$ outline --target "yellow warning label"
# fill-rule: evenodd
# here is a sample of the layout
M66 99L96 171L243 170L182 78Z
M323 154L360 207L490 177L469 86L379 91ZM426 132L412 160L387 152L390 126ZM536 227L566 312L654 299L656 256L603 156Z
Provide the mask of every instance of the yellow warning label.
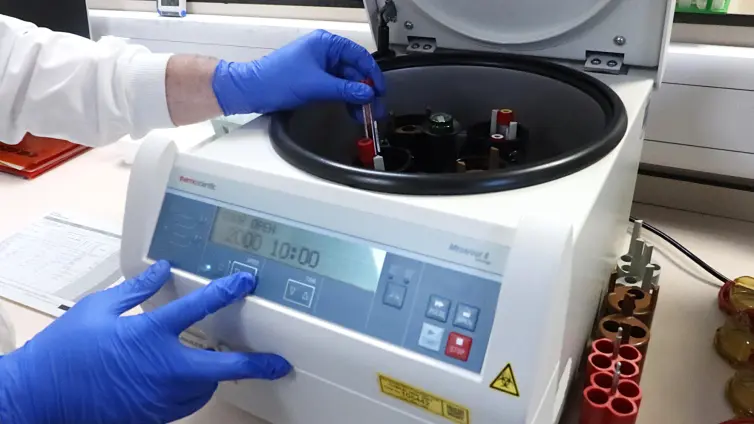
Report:
M497 376L490 385L491 388L514 396L519 397L520 395L515 378L512 368L511 364L509 362L504 368Z
M464 407L436 396L430 393L381 374L378 374L380 387L381 391L385 394L428 411L458 424L470 424L470 411Z

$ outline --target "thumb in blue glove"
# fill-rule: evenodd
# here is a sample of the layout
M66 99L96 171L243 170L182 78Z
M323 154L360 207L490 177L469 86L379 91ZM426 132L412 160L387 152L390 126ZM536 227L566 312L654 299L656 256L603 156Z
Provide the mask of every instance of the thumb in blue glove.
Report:
M316 30L258 60L246 63L238 63L219 61L213 79L213 89L219 104L225 115L256 113L264 113L295 108L312 101L344 101L351 104L365 104L384 94L385 88L384 78L375 60L364 48L347 39L322 30ZM374 87L361 83L367 77L373 81Z
M292 368L282 357L270 354L224 353L193 349L181 344L177 335L196 322L252 292L257 285L250 274L236 274L216 281L184 297L148 313L134 316L119 316L155 294L170 278L170 267L167 262L159 261L138 277L110 289L86 297L20 349L0 359L0 422L18 424L138 423L142 424L171 422L192 414L207 403L221 381L249 378L276 379L287 374Z

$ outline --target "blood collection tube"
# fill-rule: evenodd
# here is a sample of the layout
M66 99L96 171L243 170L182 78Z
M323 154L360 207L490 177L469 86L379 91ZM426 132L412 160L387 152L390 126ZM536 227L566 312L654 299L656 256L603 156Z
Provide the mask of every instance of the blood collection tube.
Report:
M608 424L634 424L636 421L638 413L638 407L634 402L624 397L616 396L611 398L608 404L605 423Z
M505 135L511 123L514 119L514 112L510 109L500 109L497 113L497 119L498 133Z
M361 138L357 143L358 154L359 160L362 164L364 166L368 168L373 168L374 166L373 159L375 155L374 150L374 141L370 138Z
M607 417L608 410L607 410L610 399L609 393L597 387L589 386L583 392L583 397L579 424L604 424Z

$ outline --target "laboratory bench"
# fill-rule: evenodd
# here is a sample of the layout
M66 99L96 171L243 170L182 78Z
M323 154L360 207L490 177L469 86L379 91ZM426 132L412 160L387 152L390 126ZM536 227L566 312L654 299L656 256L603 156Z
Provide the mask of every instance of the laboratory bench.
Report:
M654 242L657 260L662 266L661 284L663 291L653 323L650 343L641 384L644 396L638 419L639 424L667 423L710 424L722 422L733 416L724 396L724 386L734 372L714 351L712 341L716 328L724 322L724 316L717 308L718 283L684 256L666 243L645 231L644 237ZM23 226L51 211L63 211L120 224L123 218L129 169L122 159L129 155L127 143L122 142L93 150L34 180L28 181L0 174L0 191L4 199L0 224L0 240ZM632 213L668 233L714 267L732 278L753 273L752 265L754 254L754 223L746 222L639 204L635 204ZM4 300L0 301L15 324L18 344L25 342L51 322L49 317ZM252 417L235 408L214 400L203 409L180 423L222 422L227 424L256 423ZM206 124L181 129L186 136L196 137L205 136L213 131ZM577 423L578 401L570 403L563 415L563 423Z

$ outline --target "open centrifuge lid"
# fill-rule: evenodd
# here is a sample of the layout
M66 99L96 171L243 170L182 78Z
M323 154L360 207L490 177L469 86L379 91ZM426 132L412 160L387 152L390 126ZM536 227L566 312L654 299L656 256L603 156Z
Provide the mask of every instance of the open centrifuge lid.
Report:
M364 0L376 41L381 11L388 11L391 47L426 53L439 49L471 51L506 52L557 59L584 61L590 52L615 54L622 58L622 64L654 68L659 67L672 22L674 0Z

